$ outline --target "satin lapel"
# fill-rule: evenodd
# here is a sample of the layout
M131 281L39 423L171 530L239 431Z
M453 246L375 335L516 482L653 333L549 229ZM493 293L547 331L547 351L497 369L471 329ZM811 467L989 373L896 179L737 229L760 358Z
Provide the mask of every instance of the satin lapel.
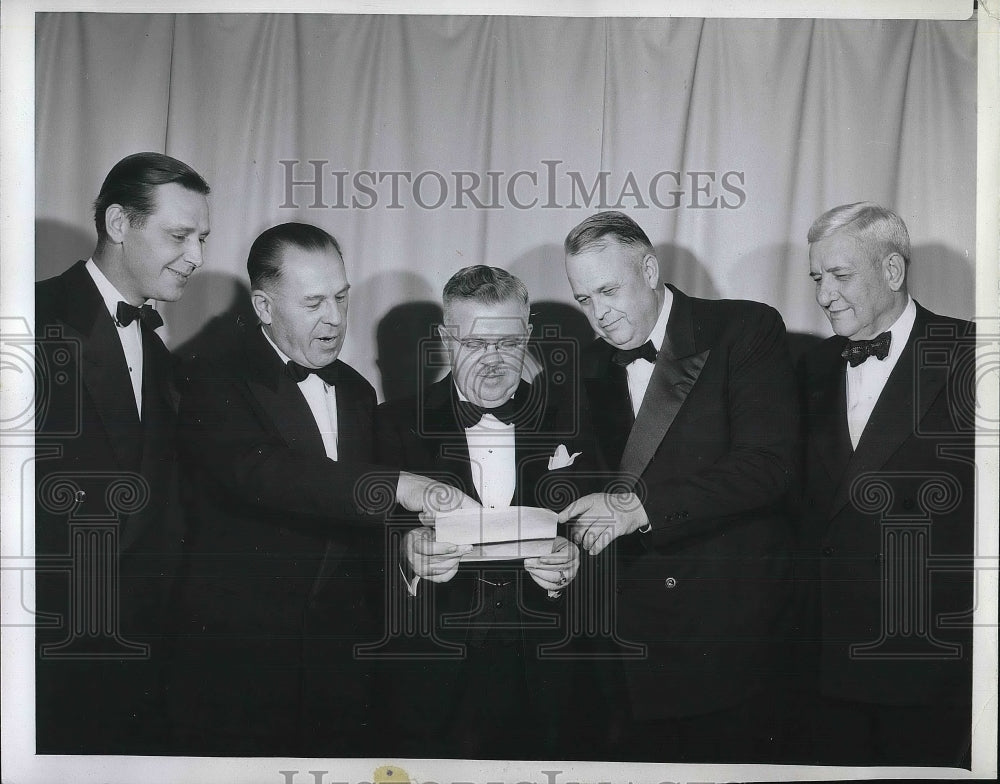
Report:
M94 282L81 262L70 269L63 276L67 306L66 311L66 322L83 335L81 354L81 376L107 433L119 465L123 469L133 471L139 469L140 451L140 427L139 416L124 354L114 321L108 312Z
M305 398L295 382L285 374L281 360L259 330L251 330L247 340L248 388L277 431L289 447L302 453L325 457L326 453L320 433Z
M834 515L849 502L850 484L857 476L880 469L914 432L918 423L935 397L941 392L945 382L945 374L923 373L915 379L915 369L917 361L916 340L925 335L928 322L925 311L920 309L907 343L885 385L874 408L836 494L831 511Z
M696 353L690 301L685 295L673 288L674 298L663 345L659 352L650 381L626 444L620 467L622 474L638 477L643 473L669 429L698 378L710 354L710 348Z
M465 431L456 418L457 393L450 374L428 388L423 403L423 411L418 426L422 430L417 435L423 445L425 453L432 457L434 469L458 480L462 490L471 497L481 502L473 480L470 456Z

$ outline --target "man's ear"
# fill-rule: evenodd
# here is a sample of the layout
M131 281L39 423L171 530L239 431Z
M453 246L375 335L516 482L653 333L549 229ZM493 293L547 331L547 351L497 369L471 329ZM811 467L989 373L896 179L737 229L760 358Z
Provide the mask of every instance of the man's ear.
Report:
M893 252L882 260L883 273L888 285L892 291L897 292L901 290L905 283L906 271L906 265L902 256L898 253Z
M106 232L109 238L114 243L119 245L122 241L126 230L130 227L130 223L123 207L118 204L110 204L105 211L105 224Z
M459 335L459 329L458 325L438 324L437 329L440 338L447 344L450 340L457 340Z
M660 276L659 263L656 257L653 253L646 253L642 261L642 269L644 278L651 289L655 289L659 287L659 280Z
M270 294L262 290L256 289L251 292L251 300L253 308L258 318L262 324L270 325L272 319L271 307L272 305Z
M450 361L454 361L455 355L453 339L457 339L458 331L458 326L439 324L437 327L438 334L448 354Z

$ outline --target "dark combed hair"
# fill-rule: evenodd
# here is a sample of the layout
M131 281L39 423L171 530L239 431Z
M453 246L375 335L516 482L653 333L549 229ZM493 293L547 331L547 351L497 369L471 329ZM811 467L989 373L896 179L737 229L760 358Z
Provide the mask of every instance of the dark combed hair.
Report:
M156 152L142 152L128 156L117 163L106 176L94 205L94 219L99 239L106 237L105 213L109 205L120 204L130 222L140 229L156 208L155 187L173 183L206 196L210 191L209 185L193 168L176 159Z
M343 259L343 254L336 238L319 227L310 224L295 222L288 222L271 227L260 234L252 244L247 261L247 270L252 289L261 289L280 280L282 264L281 255L285 247L296 247L304 251L319 252L332 249Z
M518 278L502 268L483 265L475 265L462 268L451 277L445 285L442 294L443 305L446 312L455 300L472 300L485 304L496 304L510 300L516 300L528 305L528 292L524 283Z
M609 237L623 244L638 247L647 252L652 252L653 249L648 237L641 227L624 213L617 211L603 211L587 218L571 230L565 239L564 246L565 253L570 256L578 254L595 246L603 247L608 241Z

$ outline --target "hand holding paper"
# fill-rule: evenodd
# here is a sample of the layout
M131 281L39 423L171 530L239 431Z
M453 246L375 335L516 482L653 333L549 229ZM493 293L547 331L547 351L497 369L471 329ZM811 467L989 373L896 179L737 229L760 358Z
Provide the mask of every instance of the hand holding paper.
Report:
M567 524L567 536L592 555L597 555L617 537L631 533L647 525L648 517L638 497L633 493L606 494L596 493L580 497L559 513L558 522Z
M426 526L433 526L436 516L444 512L462 508L478 508L480 504L460 490L451 486L417 474L401 471L397 484L396 495L397 502L410 512L419 512L420 522Z
M529 558L524 561L525 568L536 584L551 592L556 592L561 590L574 579L579 569L580 564L578 547L560 535L556 540L551 554L534 558Z
M472 549L472 545L459 545L435 540L433 531L425 527L411 529L404 537L403 546L403 556L416 575L432 582L442 583L451 580L457 572L462 556Z

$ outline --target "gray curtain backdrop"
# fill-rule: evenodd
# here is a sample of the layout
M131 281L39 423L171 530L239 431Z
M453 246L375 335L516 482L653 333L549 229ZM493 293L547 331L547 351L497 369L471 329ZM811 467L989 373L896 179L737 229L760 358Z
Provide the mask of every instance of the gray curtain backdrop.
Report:
M179 303L163 305L168 345L183 348L219 318L246 311L245 258L254 236L272 224L292 220L313 222L339 237L352 283L349 334L343 356L389 397L409 392L421 359L418 344L436 319L440 289L455 269L474 262L503 266L526 281L546 333L587 335L563 274L561 244L569 228L599 208L622 208L644 227L657 248L665 278L695 296L757 299L777 307L791 332L825 336L830 330L813 299L804 233L816 215L837 204L871 198L896 209L911 228L911 291L920 302L939 312L971 318L974 306L976 137L976 21L741 20L309 15L41 13L36 16L36 278L50 277L93 250L95 237L90 206L108 169L124 155L141 150L162 151L192 164L213 186L208 260Z

